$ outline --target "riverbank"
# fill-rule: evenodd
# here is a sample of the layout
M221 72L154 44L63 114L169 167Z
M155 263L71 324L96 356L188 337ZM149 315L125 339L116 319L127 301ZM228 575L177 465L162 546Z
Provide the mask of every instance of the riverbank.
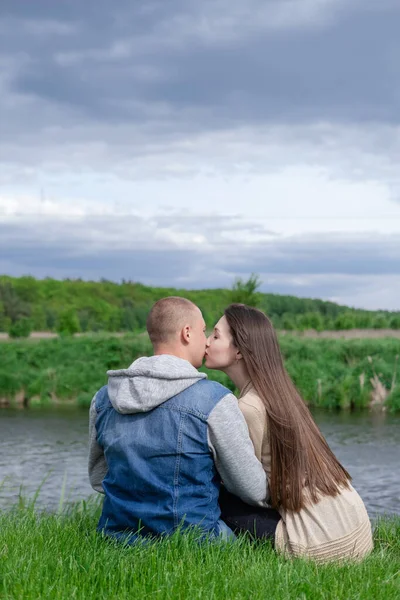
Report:
M381 519L376 526L374 534L375 546L374 552L360 564L318 566L311 562L299 560L288 560L276 555L268 544L255 545L244 539L228 544L197 545L189 536L177 536L142 547L125 548L101 539L95 532L100 505L89 502L82 502L58 514L38 513L31 505L0 514L0 597L8 600L19 598L26 600L83 598L97 600L108 598L129 599L136 598L224 600L228 598L263 600L267 598L357 599L396 600L400 594L400 518Z
M44 405L68 402L87 407L96 390L107 382L106 370L124 368L138 357L151 354L151 347L146 336L129 334L119 338L103 336L42 340L34 342L21 341L0 345L0 405ZM400 341L396 339L367 339L349 340L300 338L292 334L279 337L287 369L305 400L311 407L350 410L369 408L386 409L395 412L400 410L400 378L397 372L400 352ZM233 390L232 384L224 374L203 369L210 376Z

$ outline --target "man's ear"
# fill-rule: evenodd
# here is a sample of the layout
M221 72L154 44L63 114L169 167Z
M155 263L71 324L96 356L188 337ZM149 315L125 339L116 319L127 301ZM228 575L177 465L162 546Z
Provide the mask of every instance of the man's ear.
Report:
M191 333L191 328L189 325L185 325L182 329L181 332L181 336L183 341L187 343L190 341Z

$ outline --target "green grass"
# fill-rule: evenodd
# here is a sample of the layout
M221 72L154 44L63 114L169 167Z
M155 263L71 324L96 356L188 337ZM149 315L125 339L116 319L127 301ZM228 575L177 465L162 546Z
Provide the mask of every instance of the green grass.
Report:
M25 398L28 402L41 404L70 401L80 405L88 405L96 390L107 382L106 370L124 368L140 356L151 354L151 347L146 335L127 335L120 338L105 336L43 340L39 342L21 341L0 345L0 402L11 402ZM400 411L400 367L398 359L400 352L400 339L373 339L351 340L325 339L306 339L286 335L280 341L287 369L305 400L310 406L334 409L360 409L368 407L372 391L371 379L376 375L384 388L388 391L387 406L391 411ZM216 371L208 371L210 378L216 379L233 390L232 384L225 375Z
M100 505L90 502L82 502L58 514L38 513L33 506L24 505L0 514L0 599L82 599L86 600L147 598L168 599L280 599L372 599L397 600L400 596L400 518L385 519L378 522L374 532L375 546L373 553L360 564L332 564L323 566L302 560L289 560L275 554L268 543L255 545L243 538L231 543L196 543L191 535L175 535L166 540L155 542L143 547L124 547L101 538L95 531Z

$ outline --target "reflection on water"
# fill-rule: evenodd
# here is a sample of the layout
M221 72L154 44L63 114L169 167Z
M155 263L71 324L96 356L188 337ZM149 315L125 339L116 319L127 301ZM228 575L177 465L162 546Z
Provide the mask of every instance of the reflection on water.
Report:
M64 478L66 482L66 499L73 500L84 498L93 493L87 479L87 441L88 411L70 407L31 410L0 409L0 479L3 483L0 488L0 507L9 506L17 501L21 488L24 496L32 496L42 483L37 505L56 508L61 497ZM400 416L381 413L365 413L357 414L318 412L313 415L332 449L353 477L353 483L366 503L370 516L386 513L400 513Z

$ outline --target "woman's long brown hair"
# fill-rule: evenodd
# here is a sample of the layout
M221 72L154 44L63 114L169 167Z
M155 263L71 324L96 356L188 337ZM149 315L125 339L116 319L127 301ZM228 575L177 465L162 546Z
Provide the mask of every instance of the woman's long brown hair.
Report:
M243 304L231 304L224 313L229 325L234 344L241 353L252 383L266 410L269 441L271 457L271 470L269 476L270 502L273 507L297 512L306 506L310 501L317 502L321 495L334 496L338 494L340 486L348 487L351 477L335 457L314 421L311 414L285 369L276 333L272 324L268 318L262 311Z

